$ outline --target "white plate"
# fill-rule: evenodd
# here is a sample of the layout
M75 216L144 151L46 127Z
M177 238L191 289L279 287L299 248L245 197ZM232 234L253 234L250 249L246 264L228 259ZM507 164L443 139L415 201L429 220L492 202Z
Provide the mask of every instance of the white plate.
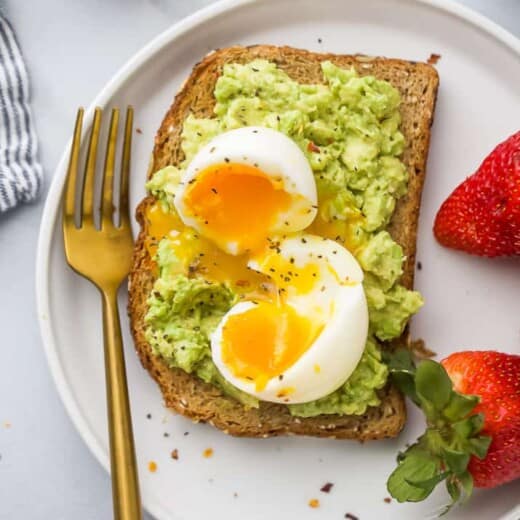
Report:
M172 27L136 55L100 93L94 104L104 106L133 104L136 108L136 123L143 135L135 134L131 186L132 202L135 206L143 195L145 174L155 132L180 83L189 73L191 66L211 49L235 44L272 43L340 53L360 52L425 61L432 52L443 55L438 65L441 81L420 224L418 256L423 268L417 274L417 286L425 296L427 304L414 321L413 332L441 355L464 348L494 348L519 352L520 279L517 260L483 260L443 249L436 244L430 232L435 211L454 186L477 167L482 158L500 141L518 129L520 118L520 42L508 33L469 10L444 1L374 0L359 2L339 0L268 0L255 2L238 0L217 3ZM128 332L125 336L127 364L143 500L147 509L159 519L195 519L212 517L232 519L273 519L342 518L348 511L363 519L387 518L412 519L429 517L446 499L442 491L423 504L386 504L385 480L394 465L396 452L423 429L421 417L412 410L407 428L398 439L365 444L291 437L266 440L233 439L206 425L196 425L165 410L158 389L138 363ZM108 467L100 307L96 290L67 267L63 254L58 211L68 153L67 149L54 177L43 216L37 263L37 292L40 324L49 363L62 399L80 434L103 466ZM453 518L495 519L511 511L518 502L519 484L512 484L493 491L477 492L467 507L456 511ZM314 497L321 499L320 509L310 509L307 502ZM330 495L319 492L325 482L335 483ZM158 471L152 475L146 468L151 459L158 463ZM201 452L208 447L214 448L214 457L205 460ZM178 462L169 457L173 448L180 450ZM85 119L90 124L92 108Z

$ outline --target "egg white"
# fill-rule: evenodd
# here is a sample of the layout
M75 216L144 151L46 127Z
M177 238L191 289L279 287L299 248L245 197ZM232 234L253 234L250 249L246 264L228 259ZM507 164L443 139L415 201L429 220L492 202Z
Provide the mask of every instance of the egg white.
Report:
M293 258L296 268L310 262L320 267L315 286L308 293L298 294L296 290L288 291L285 302L306 317L322 321L325 327L310 347L296 362L283 373L282 380L277 376L270 379L263 390L256 390L255 382L235 376L222 359L222 334L229 317L249 310L255 304L251 302L239 302L224 316L211 338L212 358L224 378L234 386L262 400L280 403L302 403L312 401L328 395L344 383L355 369L363 353L368 331L368 308L362 284L363 272L354 257L344 248L333 241L310 235L303 235L283 240L279 246L280 254L286 258ZM251 267L265 273L262 258L256 258L250 262ZM262 334L252 330L250 334Z
M317 211L317 194L315 181L310 165L303 153L295 142L282 133L268 128L251 126L233 130L220 134L204 146L195 156L182 175L179 189L175 198L174 204L182 221L204 235L204 227L201 221L191 215L185 199L186 190L199 174L212 165L230 163L237 163L255 167L274 179L281 179L284 191L295 196L288 210L278 215L275 223L266 233L270 234L281 232L293 232L305 229L315 218ZM236 242L226 242L219 244L227 253L235 255L242 253Z

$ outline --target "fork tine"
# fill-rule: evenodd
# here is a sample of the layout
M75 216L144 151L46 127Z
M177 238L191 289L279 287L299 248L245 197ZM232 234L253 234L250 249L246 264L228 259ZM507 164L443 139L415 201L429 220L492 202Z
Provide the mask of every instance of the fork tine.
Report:
M79 156L81 140L81 134L84 110L85 109L79 107L75 123L73 139L71 147L70 157L67 172L65 192L64 216L66 220L74 219L75 196L78 171Z
M116 143L118 130L119 114L119 108L114 108L111 114L109 134L107 141L107 145L102 183L101 190L102 194L101 205L101 212L102 218L101 223L101 227L107 226L113 223L114 204L113 201L114 176Z
M121 226L130 224L129 210L129 180L131 151L132 135L133 119L133 106L128 106L126 114L125 128L123 148L123 153L121 165L121 175L120 198L119 206L120 210L120 224Z
M98 106L95 110L94 118L88 146L87 157L83 179L81 193L81 220L82 224L86 220L93 220L93 205L97 149L101 123L101 110Z

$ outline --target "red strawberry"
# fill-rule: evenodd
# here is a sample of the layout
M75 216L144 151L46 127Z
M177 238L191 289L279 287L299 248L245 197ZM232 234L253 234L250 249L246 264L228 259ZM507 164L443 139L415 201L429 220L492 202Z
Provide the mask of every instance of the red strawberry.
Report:
M481 400L472 413L484 413L484 425L480 433L491 436L492 441L485 458L481 460L473 455L467 468L473 476L475 487L494 487L520 477L520 356L490 351L470 351L450 355L442 363L454 385L456 391L466 394L478 395Z
M415 367L408 351L400 349L387 360L393 382L422 409L426 417L427 429L418 441L398 456L398 466L390 476L387 485L390 494L399 501L420 501L427 497L439 482L444 481L453 502L448 508L461 498L468 499L474 486L489 488L520 478L520 355L507 354L491 351L469 351L452 354L440 364L431 360L422 361Z
M438 241L444 246L465 251L472 254L491 257L509 255L520 255L520 130L494 149L487 157L476 172L460 184L442 205L436 217L434 225L434 233Z

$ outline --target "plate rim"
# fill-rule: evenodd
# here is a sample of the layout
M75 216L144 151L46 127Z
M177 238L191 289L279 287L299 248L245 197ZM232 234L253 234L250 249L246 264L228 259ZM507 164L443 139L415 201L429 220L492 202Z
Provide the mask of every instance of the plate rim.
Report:
M35 288L37 317L46 359L54 384L68 415L81 438L102 467L110 474L109 455L104 449L91 429L80 407L74 397L72 389L64 373L50 316L49 273L49 262L52 240L59 216L60 201L64 183L71 142L69 138L54 173L46 198L42 214L37 244L35 272ZM85 112L84 125L85 130L90 126L95 107L99 106L104 107L108 99L144 64L181 36L214 17L250 4L272 2L272 0L219 0L178 21L155 37L129 58L110 79L96 96ZM520 39L498 24L471 8L452 0L413 0L418 3L437 9L468 23L475 28L483 31L511 50L520 58ZM172 516L150 496L142 495L143 507L150 515L158 520L168 520ZM515 508L500 518L506 520L518 512L520 508Z

